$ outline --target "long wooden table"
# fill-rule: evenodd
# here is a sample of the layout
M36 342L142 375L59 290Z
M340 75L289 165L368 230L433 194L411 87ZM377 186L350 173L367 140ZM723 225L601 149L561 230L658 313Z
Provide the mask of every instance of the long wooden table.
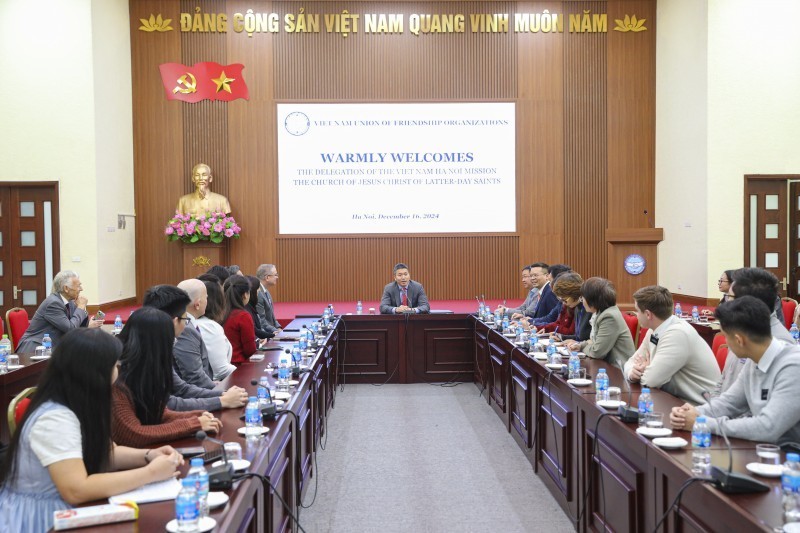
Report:
M594 389L574 387L482 322L473 317L474 329L475 384L486 394L487 402L499 416L504 430L510 432L538 475L580 531L652 531L673 500L680 486L691 477L691 447L673 451L663 450L635 432L638 424L625 424L596 405ZM697 483L686 490L678 515L669 516L662 531L766 531L782 525L780 480L758 478L772 487L769 493L728 496L706 483ZM583 359L582 364L593 378L602 367L606 369L612 385L623 388L622 399L637 405L640 385L631 385L628 393L620 370L600 360ZM731 438L734 471L747 474L745 464L756 461L754 442ZM685 402L661 391L653 390L654 411L664 413L666 427L670 409ZM714 436L712 440L712 464L722 467L729 465L727 447L722 438ZM690 431L677 431L673 434L691 441Z
M218 438L241 443L251 471L265 475L294 512L314 483L314 455L325 435L327 415L334 403L338 379L399 382L423 380L463 379L465 373L475 383L499 418L498 430L509 431L530 463L532 473L539 476L579 531L651 531L669 506L681 485L691 477L691 447L667 452L634 432L637 424L625 424L595 404L594 388L575 388L472 315L434 315L409 317L349 316L337 321L314 359L311 372L303 374L287 407L298 417L286 415L265 424L271 429L265 438L245 440L236 433L243 409L225 410L217 414L225 425ZM766 531L782 526L780 482L761 479L772 488L768 493L728 496L707 484L698 483L686 489L679 512L668 515L663 531ZM291 531L295 527L272 488L266 491L259 480L249 479L236 484L225 507L211 513L218 523L217 531ZM120 532L161 530L174 515L173 501L142 505L139 521L110 525L94 530ZM267 351L264 362L244 364L227 379L226 386L239 385L256 394L249 381L263 376L267 361L277 362L281 351ZM641 388L633 384L627 392L620 371L602 361L586 359L581 362L592 378L604 367L612 383L623 388L622 398L635 404ZM732 439L733 471L746 473L745 465L756 460L754 442ZM683 401L656 389L652 393L656 411L666 414ZM712 438L712 463L726 468L728 462L727 447L720 437ZM390 357L370 371L368 354L390 353L390 345L397 346L396 371L393 377ZM298 318L286 328L297 330L315 318ZM189 438L170 443L177 447L197 444ZM285 348L292 343L276 341L275 347ZM675 433L690 441L689 431ZM465 329L470 337L466 345L463 339Z

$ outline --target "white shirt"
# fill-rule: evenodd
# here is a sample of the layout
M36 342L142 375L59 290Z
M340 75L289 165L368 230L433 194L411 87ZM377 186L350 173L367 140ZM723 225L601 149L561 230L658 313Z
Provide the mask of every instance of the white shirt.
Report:
M82 459L82 440L80 423L75 414L68 407L61 406L41 415L32 426L30 432L30 447L43 466L47 467L57 462L69 459Z
M199 329L207 349L209 363L211 367L214 381L218 381L223 379L232 373L237 368L230 363L232 356L232 346L226 335L222 326L216 322L204 316L193 320L193 325L196 325Z

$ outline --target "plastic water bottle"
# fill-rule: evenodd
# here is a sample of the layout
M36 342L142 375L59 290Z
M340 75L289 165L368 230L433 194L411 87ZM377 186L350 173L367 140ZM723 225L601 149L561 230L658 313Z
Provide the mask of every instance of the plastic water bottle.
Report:
M363 312L363 305L361 300L357 301L356 309L356 313L357 315L361 315Z
M191 459L190 463L191 467L187 474L187 478L193 478L195 482L195 486L197 494L200 519L201 518L208 516L208 504L209 482L209 476L207 471L204 467L204 460L200 457L196 457Z
M333 303L328 305L329 310L329 314L330 318L333 318L335 316Z
M269 403L269 397L268 392L269 384L269 380L267 376L261 376L259 380L259 386L257 389L257 393L259 408L266 407Z
M643 387L638 399L638 413L639 411L638 423L639 427L645 427L646 425L647 414L653 412L654 405L649 388Z
M598 372L595 382L597 399L599 401L608 399L608 393L609 381L608 376L605 369L601 368Z
M478 312L478 316L481 317L483 317L485 313L485 307L483 303L484 302L479 302Z
M115 335L120 333L122 331L123 327L123 323L120 315L116 315L114 324L113 331Z
M555 340L551 337L548 343L547 348L548 363L553 364L557 364L561 363L561 358L559 353L558 355L557 349L555 345Z
M245 411L246 433L248 435L259 435L261 432L262 423L261 412L259 406L258 398L255 396L250 396Z
M699 321L699 311L697 306L693 306L692 309L692 321L696 323Z
M175 500L175 506L178 531L183 532L192 532L198 530L199 518L198 496L195 481L192 477L187 477L182 480L182 488Z
M569 359L568 365L569 371L569 379L578 379L580 375L580 369L581 367L580 358L576 352L571 352Z
M11 344L6 334L4 334L0 343L0 374L6 374L8 371L8 356L11 352Z
M42 345L45 349L45 356L49 357L50 356L52 355L52 340L49 334L50 333L45 333L42 339Z
M795 342L796 343L800 343L800 329L798 329L797 325L793 323L790 329L790 333Z
M507 315L505 316L503 316L502 323L503 331L504 333L508 331L509 329L509 319Z
M501 326L502 322L502 313L498 310L496 310L494 314L494 320L496 329L497 328Z
M284 390L288 390L288 382L290 373L290 369L288 361L285 357L280 359L278 371L278 385L280 389Z
M292 363L291 367L300 366L302 358L302 354L299 343L294 343L291 353Z
M680 303L676 303L675 306L675 315L680 318L682 315L682 309Z
M299 348L301 352L307 350L308 348L308 342L307 337L305 329L300 335L298 341Z
M706 416L698 416L692 430L692 474L698 476L710 476L711 459L709 450L711 442L711 434L706 422Z
M793 453L787 453L781 478L783 497L784 519L784 523L795 522L800 522L800 455Z

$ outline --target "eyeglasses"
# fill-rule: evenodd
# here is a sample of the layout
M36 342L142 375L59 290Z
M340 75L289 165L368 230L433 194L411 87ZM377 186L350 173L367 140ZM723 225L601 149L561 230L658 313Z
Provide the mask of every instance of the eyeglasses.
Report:
M187 322L191 319L187 316L183 317L174 317L177 318L179 320L185 321Z
M730 283L730 281L728 279L724 278L720 278L718 281L718 283Z

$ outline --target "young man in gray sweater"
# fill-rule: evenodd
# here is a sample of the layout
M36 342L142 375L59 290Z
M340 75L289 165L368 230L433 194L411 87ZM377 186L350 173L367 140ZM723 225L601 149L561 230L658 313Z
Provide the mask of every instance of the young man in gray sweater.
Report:
M800 441L800 411L796 407L797 399L800 394L800 347L773 338L770 326L770 309L761 301L751 296L745 296L720 306L715 313L727 342L737 355L748 359L739 377L729 389L709 403L694 408L688 403L672 409L670 421L674 429L691 430L698 415L706 415L711 433L721 434L720 427L724 425L725 433L730 437L780 444Z

